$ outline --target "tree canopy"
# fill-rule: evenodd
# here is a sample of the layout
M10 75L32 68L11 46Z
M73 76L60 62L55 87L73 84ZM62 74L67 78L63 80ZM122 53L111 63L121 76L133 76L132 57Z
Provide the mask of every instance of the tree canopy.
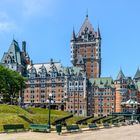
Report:
M19 98L20 97L23 95L21 94L23 89L25 86L25 81L26 79L21 75L17 72L4 67L5 66L0 65L0 97L2 97L2 101L5 103L9 103L13 104L13 100L15 102L17 102Z

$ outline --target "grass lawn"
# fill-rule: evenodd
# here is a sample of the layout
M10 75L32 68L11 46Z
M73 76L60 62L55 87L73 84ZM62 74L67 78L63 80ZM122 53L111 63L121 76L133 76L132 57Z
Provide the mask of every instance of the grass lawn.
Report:
M6 124L20 124L18 123L24 124L25 128L28 128L31 121L32 122L38 124L47 124L48 122L48 109L38 108L34 108L30 107L26 110L23 109L17 106L12 105L8 105L2 104L0 106L0 132L4 131L3 130L3 125ZM68 112L55 110L51 110L51 123L55 121L56 119L64 117L70 115L70 113ZM67 120L66 122L69 124L73 124L79 119L83 118L84 117L75 116L74 117ZM20 117L23 116L24 116L24 118Z
M47 124L48 122L48 109L38 108L29 107L27 110L23 109L18 106L11 105L7 105L1 104L0 107L0 132L4 131L3 130L3 125L6 124L24 124L25 128L28 128L30 123L39 124ZM51 110L51 123L53 123L56 119L64 117L70 115L70 113L68 112L55 110ZM71 118L66 120L66 122L68 125L75 124L77 120L78 120L86 117L80 116L75 116ZM90 119L86 122L90 123L93 118L91 119Z

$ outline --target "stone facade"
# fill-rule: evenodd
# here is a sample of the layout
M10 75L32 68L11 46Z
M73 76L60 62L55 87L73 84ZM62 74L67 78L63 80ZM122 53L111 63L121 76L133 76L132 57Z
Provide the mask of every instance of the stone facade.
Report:
M90 89L88 92L88 97L87 95L88 101L88 113L86 114L91 115L93 114L97 116L97 115L100 116L110 114L112 112L114 112L115 102L115 89L113 79L110 77L103 77L101 78L93 78L89 79L89 83L91 88Z
M80 68L74 67L63 67L61 63L59 62L55 62L51 59L49 63L36 64L28 65L28 80L26 84L26 89L22 92L24 92L24 104L26 104L34 106L38 106L47 107L48 105L48 99L49 93L52 93L52 99L53 103L51 104L51 108L59 110L63 110L68 111L77 115L86 115L87 110L86 103L86 78L84 74L82 73Z
M117 77L118 78L114 81L114 85L116 90L115 97L116 95L115 108L115 112L124 112L128 111L124 109L121 105L122 102L125 102L129 100L130 99L135 100L133 101L138 101L139 92L137 86L134 82L134 80L130 77L125 77L125 76L122 71L121 69Z
M85 74L79 71L76 73L78 74L74 74L70 75L70 73L67 77L66 87L67 91L66 90L67 95L67 99L68 99L66 103L67 103L66 106L66 110L72 113L79 115L86 116L87 114L87 94L86 89L87 85L86 84L87 80ZM79 68L73 67L74 71L77 71L78 69Z

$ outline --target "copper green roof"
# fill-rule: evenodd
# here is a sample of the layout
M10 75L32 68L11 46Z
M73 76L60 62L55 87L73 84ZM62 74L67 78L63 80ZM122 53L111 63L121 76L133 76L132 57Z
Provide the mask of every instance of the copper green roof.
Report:
M140 71L138 67L136 74L135 73L134 79L139 78L140 78Z
M98 86L100 88L105 88L103 87L111 86L113 89L114 85L112 77L102 77L100 78L92 78L88 80L93 84L91 85Z
M1 61L3 63L5 63L5 60L8 58L6 57L10 57L10 59L15 63L21 64L21 52L19 47L18 42L13 39L13 40L9 48L8 52L4 53L4 54Z

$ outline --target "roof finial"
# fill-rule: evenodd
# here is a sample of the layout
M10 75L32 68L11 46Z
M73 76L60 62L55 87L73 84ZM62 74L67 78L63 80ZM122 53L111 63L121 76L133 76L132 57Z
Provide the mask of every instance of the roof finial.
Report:
M15 40L14 35L13 33L13 40Z
M88 8L86 11L86 18L88 18Z

